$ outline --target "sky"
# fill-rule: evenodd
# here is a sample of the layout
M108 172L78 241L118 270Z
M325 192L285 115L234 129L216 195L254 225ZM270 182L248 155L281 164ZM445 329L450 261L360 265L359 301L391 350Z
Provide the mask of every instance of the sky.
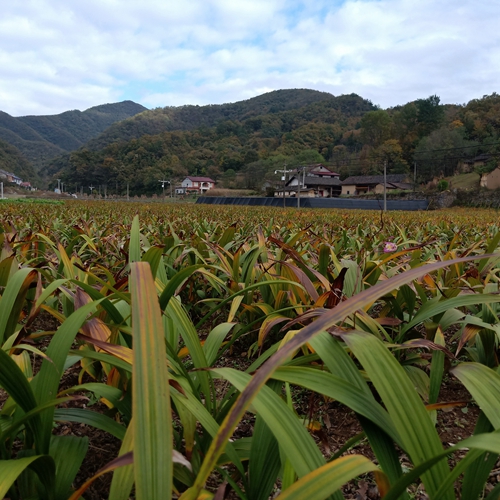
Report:
M437 94L443 103L461 104L500 90L500 0L93 0L5 0L0 17L0 110L15 116L55 114L74 109L84 110L100 104L131 100L150 108L191 104L222 104L251 98L273 90L292 88L307 88L329 92L335 95L355 93L384 108Z

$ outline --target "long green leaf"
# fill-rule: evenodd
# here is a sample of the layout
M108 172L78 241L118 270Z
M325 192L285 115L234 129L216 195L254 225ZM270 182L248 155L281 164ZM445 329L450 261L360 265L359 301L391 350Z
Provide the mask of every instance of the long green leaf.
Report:
M264 386L253 401L253 405L273 433L282 449L283 449L299 477L303 476L325 463L324 459L314 441L302 423L277 394L268 387ZM241 393L252 378L248 374L229 368L212 369L212 372L230 381Z
M7 392L25 412L27 412L35 408L37 404L35 396L29 383L24 374L15 361L4 351L0 348L0 386L4 388Z
M55 500L66 500L71 493L71 486L87 452L88 446L88 437L66 436L53 436L51 442L51 456L53 457L56 468L55 489Z
M440 453L443 448L436 430L432 423L422 402L403 368L381 341L374 336L363 332L354 331L342 335L343 339L363 366L375 387L388 411L405 449L416 466ZM421 477L431 498L450 471L445 461L441 461ZM444 492L443 498L453 499L453 489Z
M401 329L400 337L403 337L406 332L423 321L442 313L448 310L469 305L476 305L479 303L493 303L500 302L500 295L480 294L468 294L466 295L459 295L449 299L445 299L438 302L429 302L422 306L418 312L409 323L405 324ZM421 269L428 266L424 266L419 269Z
M74 422L83 423L106 432L121 440L124 438L126 429L124 426L107 416L93 411L80 408L61 408L54 411L54 420L61 422Z
M134 451L134 470L136 489L136 497L140 500L171 498L173 469L172 456L172 427L170 401L169 375L167 367L166 350L160 309L153 278L148 263L132 262L131 267L130 288L132 307L132 319L134 364L132 376L134 390L133 407Z
M131 227L130 239L129 244L129 264L135 262L139 262L141 259L140 229L139 221L139 217L137 214L133 219Z
M372 471L376 471L377 467L365 457L358 455L349 455L338 459L326 464L303 477L282 493L277 498L281 500L324 500L343 485L352 479L362 474Z
M255 422L250 451L248 475L249 476L248 495L252 500L267 500L276 481L281 466L278 442L267 425L262 415L258 414Z
M178 379L178 381L184 389L184 393L177 392L174 387L171 392L173 400L177 408L180 405L190 412L203 427L211 437L216 437L219 430L219 425L205 407L194 394L190 392L187 381L182 381L182 379ZM232 444L228 443L226 447L226 454L243 475L243 467L237 454Z
M24 305L24 300L29 286L36 276L37 272L29 268L24 268L19 270L11 277L0 298L0 347L8 337L14 333L15 326L19 318L19 315Z
M358 389L347 382L336 376L326 372L311 368L301 367L289 367L285 366L277 369L272 376L272 378L293 384L301 386L334 399L349 407L352 410L364 416L380 427L397 442L402 445L401 440L394 428L394 425L389 415L375 399L370 392L368 397L364 392Z
M462 363L451 370L451 373L460 380L471 394L487 417L495 429L500 429L500 375L497 371L478 363Z
M498 458L499 454L489 453L483 453L466 469L462 484L462 498L466 499L479 498L484 485L488 478L490 473ZM493 428L491 424L483 412L481 411L474 430L474 435L491 432Z
M66 358L78 331L89 314L97 308L99 300L85 305L78 309L66 319L54 335L46 352L47 356L51 361L44 358L39 372L32 381L32 388L39 404L43 404L52 399L56 396L58 390L59 382L62 376ZM41 414L42 428L39 445L42 452L48 452L49 445L53 420L54 408L49 408Z
M491 452L496 454L500 453L500 432L492 432L494 433L480 434L463 440L459 444L446 449L417 466L408 473L403 476L392 486L390 490L384 498L384 500L397 500L406 490L406 488L420 477L430 468L450 454L460 450L467 449L471 450L467 456L462 461L466 461L471 452L474 459L480 455L479 451ZM450 474L443 483L449 484L449 478L454 481L458 475ZM443 497L438 497L436 493L436 497L430 497L434 500L439 500ZM461 462L457 465L460 466Z
M221 323L212 329L209 334L203 346L208 366L212 365L216 359L223 341L232 328L235 326L235 323Z
M52 457L36 455L36 456L22 458L14 460L0 460L0 498L5 498L10 488L22 472L28 467L35 471L44 485L51 499L54 490L55 472L55 466Z
M128 500L134 483L134 465L132 464L123 466L118 468L114 471L110 489L109 500ZM133 425L129 424L119 452L119 456L125 455L127 453L133 451L134 440L133 439Z
M213 442L204 460L193 486L183 494L182 500L194 500L198 496L217 461L218 456L224 451L224 447L245 411L261 388L276 369L282 364L299 348L313 337L333 326L349 315L364 307L373 303L376 299L413 280L431 272L453 264L475 260L480 257L475 256L431 264L407 271L395 276L361 292L357 295L342 302L304 328L277 352L259 369L233 406L221 426L221 431Z
M188 279L192 276L192 274L203 266L199 265L193 265L179 271L169 280L162 292L159 299L160 307L163 311L166 307L170 300L174 295L177 289Z
M181 303L177 299L169 301L167 306L166 313L174 322L184 341L191 357L194 366L199 369L205 368L209 366L197 332L191 320L188 316ZM200 371L196 373L195 377L199 382L201 389L204 394L207 407L210 411L212 407L212 403L210 385L210 374L205 371Z

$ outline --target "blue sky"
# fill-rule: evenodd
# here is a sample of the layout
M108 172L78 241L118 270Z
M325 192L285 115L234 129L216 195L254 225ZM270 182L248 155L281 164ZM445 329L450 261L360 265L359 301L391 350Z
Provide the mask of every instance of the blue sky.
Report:
M500 90L500 0L355 0L337 1L315 0L131 0L11 0L3 4L0 28L0 109L14 116L51 114L129 99L150 108L188 104L216 104L247 99L268 91L285 88L310 88L329 92L335 95L356 93L385 108L437 93L443 103L462 103Z

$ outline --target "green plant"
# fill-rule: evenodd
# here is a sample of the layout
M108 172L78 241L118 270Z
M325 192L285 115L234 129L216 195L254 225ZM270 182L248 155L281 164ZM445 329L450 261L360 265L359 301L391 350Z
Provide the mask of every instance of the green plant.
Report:
M437 187L438 191L444 191L448 189L449 185L448 181L442 179L438 182Z

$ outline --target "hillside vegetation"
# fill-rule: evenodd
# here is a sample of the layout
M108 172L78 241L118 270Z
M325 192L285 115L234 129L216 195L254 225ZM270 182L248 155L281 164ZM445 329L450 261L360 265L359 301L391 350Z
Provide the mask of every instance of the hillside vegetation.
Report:
M466 105L441 105L439 96L432 96L386 110L379 109L370 102L354 94L335 97L325 93L301 89L272 92L243 102L213 106L187 106L152 110L115 124L82 148L52 161L44 172L49 176L57 175L76 188L93 184L107 184L109 189L123 192L127 183L136 194L158 191L158 178L178 179L187 174L209 175L225 187L259 189L265 180L276 182L275 169L319 162L327 163L344 178L351 175L380 173L385 162L390 173L411 172L416 164L419 182L425 182L436 176L452 176L460 167L460 161L485 152L497 158L500 129L500 96L495 94L471 101Z
M0 168L5 171L14 173L24 179L29 179L33 184L39 181L38 176L34 170L32 164L12 145L0 139Z
M6 113L0 111L0 138L14 146L38 169L48 160L65 153L77 149L117 121L125 119L146 110L142 105L129 101L93 107L83 112L76 110L68 111L57 115L13 117Z
M500 136L500 96L494 93L461 105L442 105L438 96L434 95L384 110L355 94L337 96L309 89L290 89L270 92L248 100L221 105L166 107L133 114L144 107L129 102L95 107L85 112L69 112L53 117L24 117L17 119L0 113L0 128L7 140L33 161L47 180L61 178L69 189L78 190L91 185L107 185L108 194L125 192L127 183L135 194L151 194L158 191L158 178L179 180L187 174L211 176L224 188L260 189L266 180L273 184L277 181L274 170L321 162L328 165L344 178L350 175L377 174L387 165L388 173L411 173L416 166L418 181L424 183L435 177L449 177L471 168L461 161L484 153L489 155L486 167L493 168L498 164ZM104 130L88 140L97 121ZM104 123L119 118L106 129ZM119 114L111 113L118 106Z

